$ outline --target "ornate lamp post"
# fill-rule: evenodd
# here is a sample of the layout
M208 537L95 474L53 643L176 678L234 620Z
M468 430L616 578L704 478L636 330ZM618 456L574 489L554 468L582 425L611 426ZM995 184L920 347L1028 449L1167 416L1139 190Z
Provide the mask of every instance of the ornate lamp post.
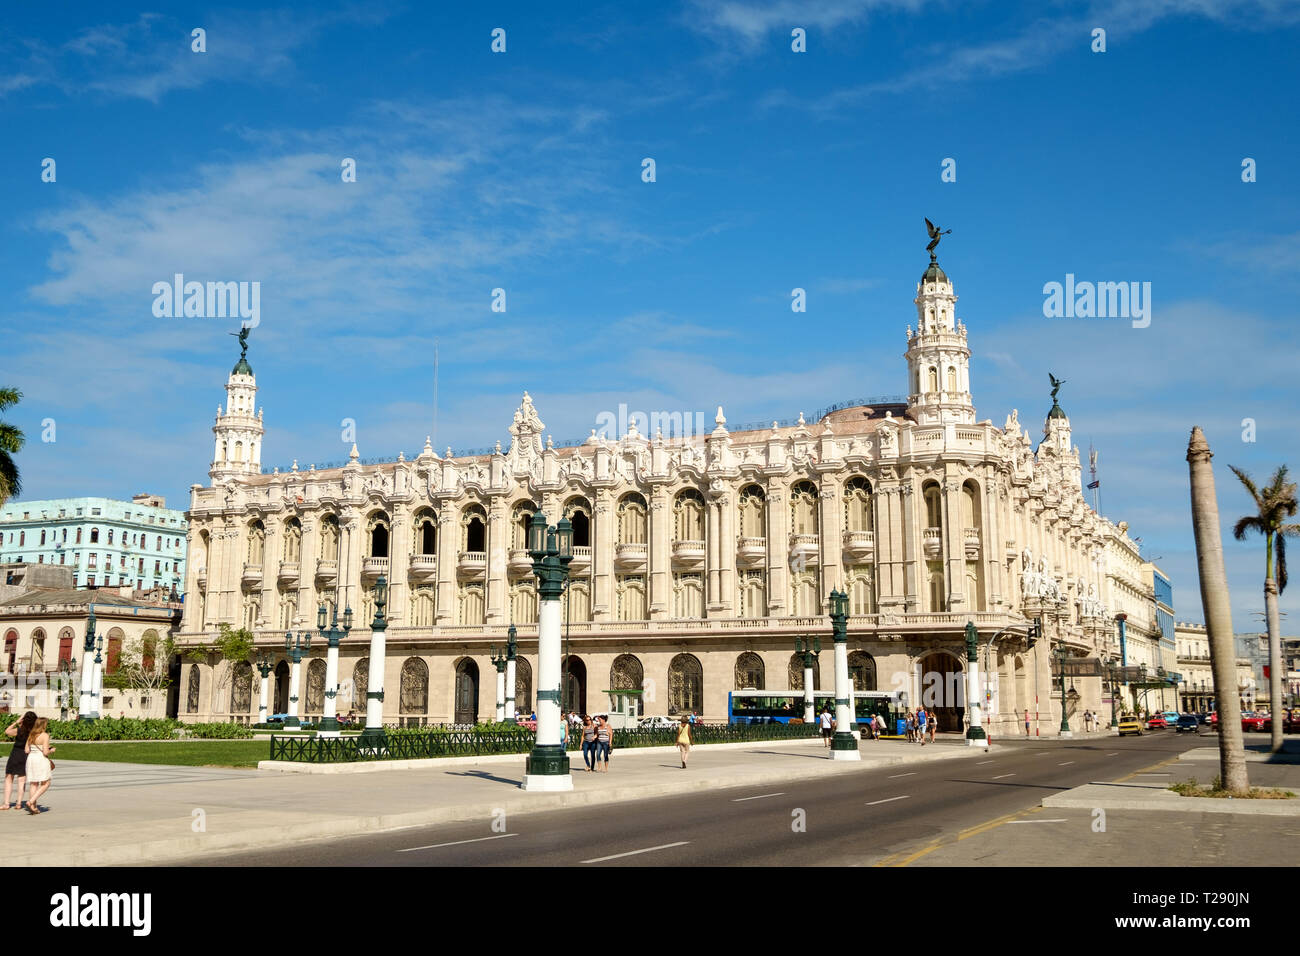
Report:
M352 612L350 607L345 609L343 629L338 628L338 616L336 606L327 630L327 608L322 604L318 609L318 630L322 638L327 639L327 652L324 700L324 710L317 736L336 737L340 735L340 727L337 716L338 672L338 650L340 640L348 634L352 627Z
M795 650L796 654L802 654L804 695L804 723L812 723L816 720L815 707L813 672L813 666L821 650L819 637L804 639L796 637Z
M285 721L285 727L299 728L301 724L298 714L301 660L304 652L310 650L311 635L309 631L304 631L295 636L290 632L286 632L285 643L286 652L292 663L289 692L289 715Z
M387 584L386 578L380 574L375 586L375 615L371 625L371 636L365 729L360 736L360 743L386 747L386 736L383 729L383 711L387 621L385 615Z
M103 666L103 650L104 644L103 635L96 636L94 649L95 653L92 668L92 690L91 713L92 719L98 719L102 704Z
M978 639L977 630L973 622L968 621L965 630L965 639L967 658L967 688L966 692L967 714L966 740L968 745L988 748L988 740L986 731L982 726L982 697L978 657Z
M544 515L539 511L533 515L528 530L529 554L533 561L533 572L538 577L539 617L538 677L536 694L538 722L534 748L527 760L522 789L541 791L567 791L573 788L569 759L563 746L560 710L561 646L561 601L572 555L572 529L568 520L563 518L554 526L548 528Z
M500 650L494 646L491 650L491 658L496 670L496 719L498 723L505 721L506 709L506 673L508 661L505 650Z
M849 679L847 659L847 622L849 602L848 594L833 589L830 598L834 645L835 676L836 729L832 741L832 760L859 760L858 739L849 729L851 722L851 704L853 697L853 689Z
M268 710L269 678L273 668L271 656L267 653L259 651L257 657L256 666L260 674L259 716L258 723L265 726L268 722Z
M1121 668L1127 668L1126 641L1126 625L1127 615L1122 612L1115 614L1115 620L1118 624L1120 656L1119 660ZM1127 688L1127 681L1125 681L1123 686Z
M1068 653L1064 643L1059 642L1055 651L1060 666L1062 709L1061 723L1059 732L1061 737L1068 738L1073 736L1069 725L1067 708L1068 704L1066 684L1065 663Z
M84 645L83 665L79 701L79 721L86 722L96 718L98 714L92 715L94 689L93 666L93 656L96 636L95 631L96 620L92 603L90 606Z
M505 684L505 720L514 720L516 716L516 686L517 632L515 626L511 623L507 632Z

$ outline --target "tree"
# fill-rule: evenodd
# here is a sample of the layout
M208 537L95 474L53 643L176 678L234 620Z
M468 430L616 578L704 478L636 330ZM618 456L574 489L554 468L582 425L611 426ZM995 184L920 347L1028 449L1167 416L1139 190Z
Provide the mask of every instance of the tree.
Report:
M1285 538L1300 536L1300 524L1287 524L1285 519L1294 516L1298 510L1296 482L1288 482L1288 466L1282 465L1276 469L1268 486L1260 490L1246 472L1234 466L1229 466L1253 498L1256 508L1256 514L1241 517L1233 528L1234 538L1243 541L1250 532L1257 532L1264 536L1266 545L1265 606L1269 646L1270 673L1269 684L1272 715L1271 751L1280 751L1283 745L1284 717L1282 705L1283 669L1278 601L1287 584Z
M104 676L104 686L141 691L141 697L146 698L170 686L171 682L169 664L177 648L171 636L159 640L155 635L144 636L128 645L122 647L115 672Z
M223 661L233 664L243 661L248 662L255 646L253 633L245 628L234 629L227 623L220 623L218 636L214 644L198 644L190 646L185 652L185 656L193 661L207 664L213 668L214 674L213 691L214 697L221 692L233 673L233 666L218 670L217 665Z
M1223 788L1235 794L1248 794L1249 788L1235 672L1235 652L1230 600L1225 569L1217 501L1211 461L1213 455L1200 427L1192 428L1186 459L1189 464L1192 517L1201 596L1211 653L1211 664L1217 703L1220 759L1220 776Z
M21 481L18 467L13 457L20 451L25 443L25 436L20 429L0 419L0 505L21 493ZM0 414L16 404L22 399L22 392L14 388L0 387Z

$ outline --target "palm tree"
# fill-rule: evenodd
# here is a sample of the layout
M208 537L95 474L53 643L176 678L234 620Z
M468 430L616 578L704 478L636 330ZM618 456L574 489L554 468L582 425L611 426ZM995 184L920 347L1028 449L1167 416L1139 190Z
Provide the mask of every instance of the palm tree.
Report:
M1212 670L1217 703L1220 757L1220 777L1223 788L1233 793L1248 794L1249 788L1235 672L1235 655L1230 600L1225 569L1215 486L1211 463L1212 453L1201 429L1198 425L1192 431L1187 454L1189 465L1192 514L1200 590L1210 646Z
M18 467L13 458L22 448L25 442L25 437L20 429L0 419L0 504L21 493L21 481ZM13 388L0 387L0 414L16 404L22 399L22 392Z
M1282 661L1278 598L1286 586L1285 537L1300 536L1300 524L1287 524L1284 519L1294 516L1298 510L1296 482L1288 482L1288 466L1282 465L1276 469L1268 486L1260 490L1246 472L1234 466L1229 466L1253 498L1257 509L1257 514L1243 516L1236 523L1233 533L1237 540L1244 540L1250 531L1264 534L1266 545L1265 605L1269 644L1270 674L1269 684L1272 715L1271 748L1275 753L1283 747L1284 718L1282 704ZM1276 547L1276 569L1273 563Z

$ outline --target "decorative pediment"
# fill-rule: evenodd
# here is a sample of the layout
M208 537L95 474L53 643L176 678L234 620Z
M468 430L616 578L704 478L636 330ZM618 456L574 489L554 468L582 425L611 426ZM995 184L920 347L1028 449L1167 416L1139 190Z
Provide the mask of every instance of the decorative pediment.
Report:
M507 460L511 473L517 476L532 473L537 466L543 450L542 434L545 427L538 415L529 395L525 390L521 404L516 410L512 424L508 430L512 438Z

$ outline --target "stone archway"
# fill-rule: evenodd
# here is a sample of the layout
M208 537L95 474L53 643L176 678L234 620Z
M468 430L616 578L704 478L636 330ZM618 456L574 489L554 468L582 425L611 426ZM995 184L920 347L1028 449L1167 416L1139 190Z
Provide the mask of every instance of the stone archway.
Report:
M458 724L477 724L479 695L479 669L477 664L472 658L462 658L456 667L455 675L454 722Z
M919 705L935 714L940 732L957 732L964 730L965 704L965 676L962 664L956 656L947 652L933 652L921 658L919 663L920 691Z
M575 655L568 655L562 663L563 686L562 684L561 707L563 711L576 711L580 713L587 713L587 670L583 660Z
M281 660L277 665L274 672L275 687L273 698L274 702L272 712L276 714L284 714L288 712L289 702L290 667L287 661Z

